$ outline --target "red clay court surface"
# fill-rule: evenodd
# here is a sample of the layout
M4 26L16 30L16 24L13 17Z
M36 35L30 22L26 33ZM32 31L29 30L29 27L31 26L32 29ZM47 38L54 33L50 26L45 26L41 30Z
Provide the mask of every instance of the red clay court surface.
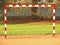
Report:
M42 35L44 36L40 35L20 35L19 39L16 35L14 36L8 36L11 38L6 39L5 40L3 36L0 36L0 45L60 45L60 35L55 36L57 37L53 37L50 35ZM12 39L12 37L13 37L13 38Z

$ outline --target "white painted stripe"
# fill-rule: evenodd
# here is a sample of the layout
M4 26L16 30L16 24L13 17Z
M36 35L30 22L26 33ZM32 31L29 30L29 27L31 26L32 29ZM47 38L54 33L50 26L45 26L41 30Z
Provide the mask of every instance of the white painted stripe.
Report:
M4 19L6 22L7 17L5 15Z
M30 7L32 7L32 5L27 6Z
M48 5L48 7L51 7L51 5Z
M35 7L40 7L37 5L35 5Z
M19 5L16 5L16 7L19 7Z
M7 31L5 31L5 34L7 34Z
M9 5L9 7L13 7L13 5Z
M55 13L55 9L53 9L53 13Z
M5 27L7 27L7 24L5 24Z
M22 7L28 7L26 5L22 5Z
M5 15L7 12L7 10L5 8L4 11Z
M53 26L55 26L55 23L53 23Z
M45 7L45 5L41 5L41 7Z
M55 16L53 16L53 20L55 20Z
M55 33L55 30L53 30L53 33Z

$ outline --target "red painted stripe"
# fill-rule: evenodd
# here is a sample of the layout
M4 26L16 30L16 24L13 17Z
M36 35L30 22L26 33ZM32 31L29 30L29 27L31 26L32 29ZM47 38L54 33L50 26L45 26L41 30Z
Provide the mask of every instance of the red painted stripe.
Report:
M27 6L29 6L28 2L26 5Z
M53 26L53 30L55 30L55 26Z
M7 14L4 14L4 18L6 15Z
M56 16L56 13L53 13L53 16Z
M4 9L7 9L6 4L4 4Z
M45 7L49 6L47 5L49 4L45 4Z
M35 4L32 4L32 6L35 6Z
M6 31L6 27L5 26L4 31Z
M56 20L53 20L53 23L56 23Z
M17 4L12 4L14 6Z
M57 36L55 35L57 34L53 33L53 37Z
M5 33L4 37L5 35L5 39L7 39L7 35Z
M40 6L43 4L38 4Z
M27 3L26 6L27 7L30 5Z
M6 24L6 20L4 20L4 24Z
M19 5L20 6L22 6L21 2Z
M51 4L52 8L55 9L56 8L55 4Z

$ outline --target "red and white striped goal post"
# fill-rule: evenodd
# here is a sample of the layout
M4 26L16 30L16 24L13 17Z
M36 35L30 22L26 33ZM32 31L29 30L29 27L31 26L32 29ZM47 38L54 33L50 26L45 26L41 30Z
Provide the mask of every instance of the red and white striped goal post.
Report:
M7 36L7 15L6 17L7 13L7 7L51 7L53 12L53 29L52 27L53 31L53 37L55 37L55 27L56 29L55 25L56 19L55 20L56 15L55 8L56 8L55 4L30 4L32 5L28 4L24 4L26 5L20 4L4 4L4 36L6 40Z

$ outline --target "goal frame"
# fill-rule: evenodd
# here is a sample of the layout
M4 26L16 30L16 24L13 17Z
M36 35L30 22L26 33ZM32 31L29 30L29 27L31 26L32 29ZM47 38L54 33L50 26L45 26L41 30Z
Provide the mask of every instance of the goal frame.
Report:
M7 36L7 7L51 7L52 8L53 16L53 24L52 28L53 32L52 30L53 36L54 38L55 36L56 30L55 32L56 26L55 27L56 17L56 12L55 8L56 8L55 4L30 4L32 5L28 4L24 4L24 5L20 3L21 4L4 4L4 36L6 40Z

